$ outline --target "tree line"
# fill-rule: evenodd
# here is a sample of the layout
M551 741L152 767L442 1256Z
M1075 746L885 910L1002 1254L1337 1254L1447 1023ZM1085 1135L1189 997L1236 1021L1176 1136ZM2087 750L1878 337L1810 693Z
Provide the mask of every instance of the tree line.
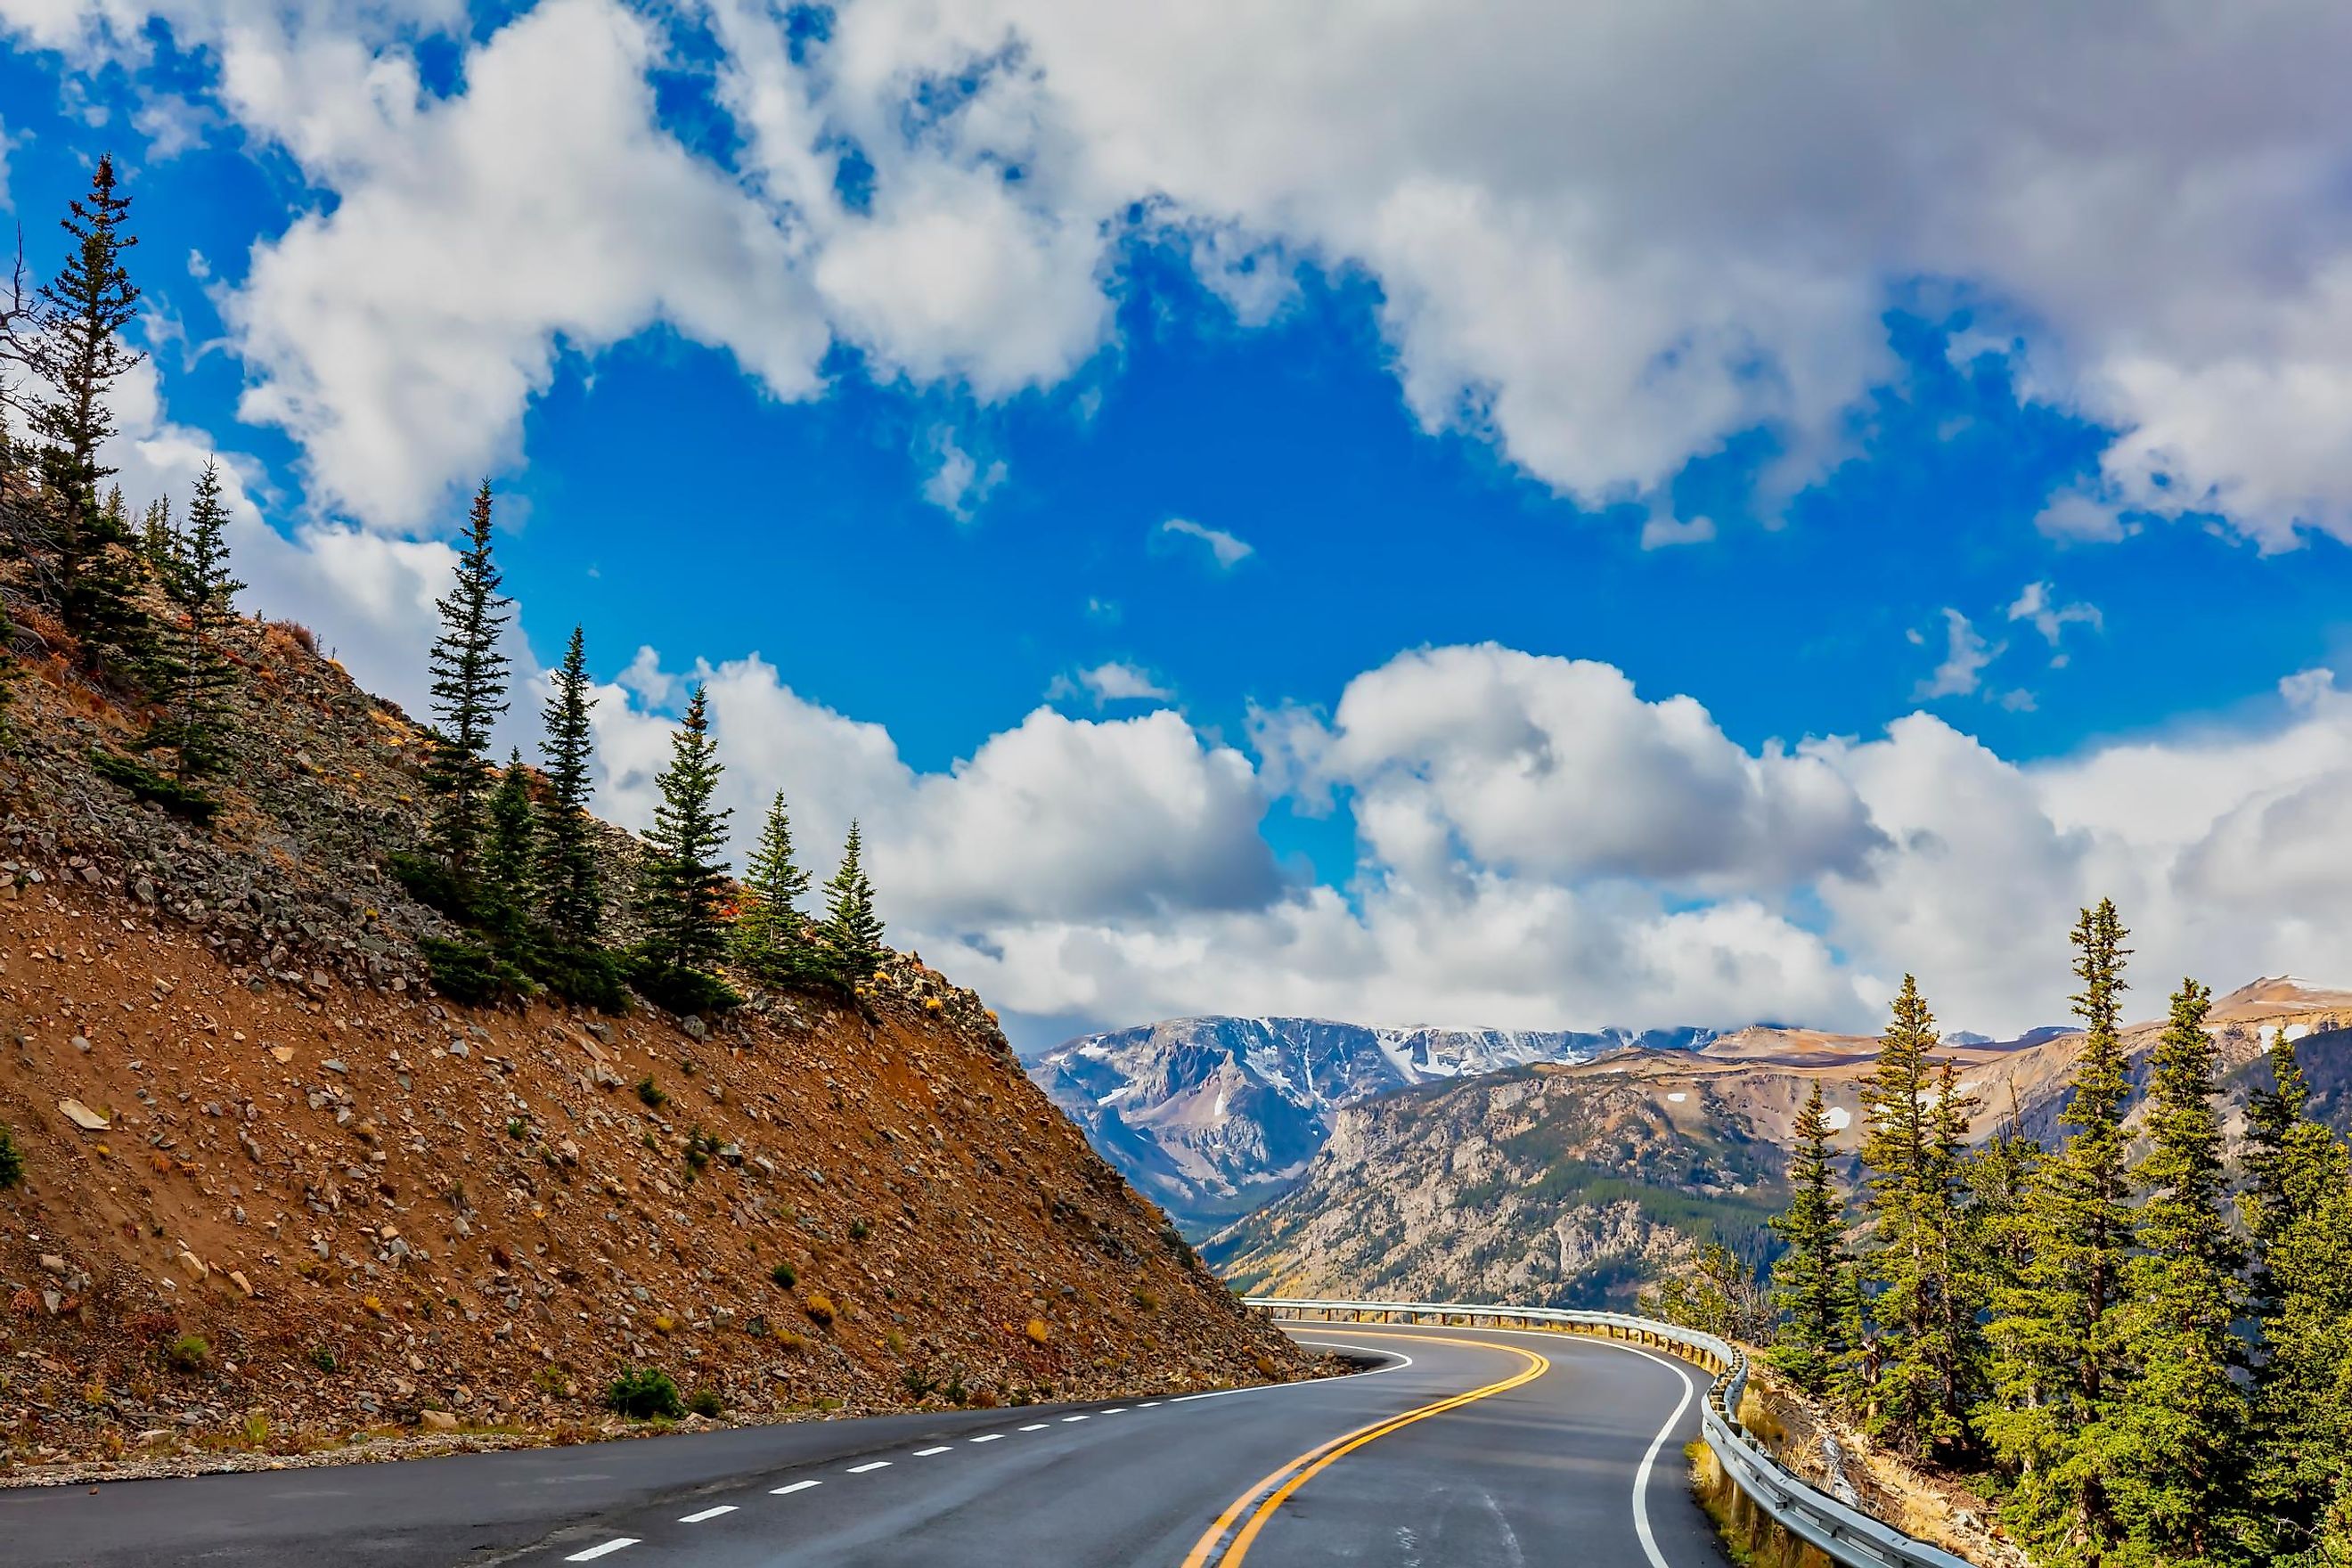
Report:
M803 910L812 879L797 859L783 795L773 795L742 879L731 879L726 852L731 811L716 801L722 773L703 686L694 688L657 784L653 824L641 837L633 888L607 889L591 811L595 702L581 627L574 626L542 706L539 770L512 750L503 767L492 762L491 734L511 704L503 636L513 610L493 555L493 491L486 480L475 494L449 591L436 603L440 629L428 657L433 717L423 783L433 805L425 843L392 857L392 870L415 894L467 928L467 941L427 940L436 987L461 1001L493 1001L539 985L582 1005L618 1007L628 986L680 1014L719 1011L738 1002L724 968L773 988L835 986L862 998L887 954L857 825L853 821L820 917ZM626 896L640 934L625 948L612 942L614 903Z
M618 1008L631 987L679 1013L719 1010L739 1001L722 968L770 987L829 986L865 995L887 953L856 823L819 916L803 910L811 879L797 863L784 800L774 797L741 882L728 876L729 810L715 804L722 772L699 686L675 736L652 826L641 838L633 886L606 889L591 813L594 700L581 630L575 626L544 705L537 770L514 748L502 766L491 754L492 733L511 705L502 635L513 613L492 553L493 494L486 480L475 495L427 664L432 711L423 785L432 809L425 840L389 857L397 879L464 929L463 938L424 942L437 988L460 1001L496 1001L541 988L584 1005ZM226 763L236 614L221 468L208 461L179 518L167 497L151 501L135 521L101 453L117 432L110 398L143 356L125 338L142 296L128 269L131 202L105 155L62 222L70 244L54 278L28 289L21 252L0 308L0 678L13 670L13 649L47 646L151 715L130 756L100 749L92 765L144 796L205 821L215 805L201 782ZM613 935L625 901L638 937L623 947Z
M2119 1026L2128 937L2111 901L2101 901L2070 932L2083 1036L2054 1147L2028 1135L2012 1107L1980 1144L1969 1142L1979 1102L1965 1091L1918 986L1906 975L1864 1088L1855 1190L1845 1192L1819 1084L1797 1118L1789 1208L1773 1224L1786 1246L1748 1323L1780 1373L1805 1394L1843 1410L1875 1440L1906 1458L1989 1477L2007 1527L2036 1563L2070 1568L2172 1568L2352 1563L2352 1159L2343 1139L2312 1115L2310 1089L2283 1025L2266 1045L2267 1082L2252 1094L2239 1183L2227 1167L2208 987L2184 978L2150 1058L2143 1121L2127 1127L2133 1078ZM1748 1303L1698 1286L1719 1317Z

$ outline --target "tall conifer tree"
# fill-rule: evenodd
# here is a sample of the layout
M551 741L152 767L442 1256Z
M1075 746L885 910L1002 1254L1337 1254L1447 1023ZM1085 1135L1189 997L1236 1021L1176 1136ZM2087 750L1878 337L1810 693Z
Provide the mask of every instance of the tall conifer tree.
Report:
M808 918L797 906L810 887L810 876L794 860L789 820L781 791L773 798L744 878L742 906L733 931L733 958L738 966L761 980L774 984L805 978L812 973L814 954L806 932Z
M727 933L721 912L726 892L727 867L723 855L730 810L715 806L715 791L722 771L709 728L705 689L698 684L674 742L671 762L656 780L662 798L646 840L639 902L646 934L640 953L656 984L672 990L689 976L712 975L726 953Z
M226 651L226 637L236 619L233 596L246 586L230 575L226 521L217 462L208 460L197 481L184 535L169 532L168 510L149 515L167 530L163 571L166 594L179 618L165 638L161 664L166 674L164 717L147 740L173 748L176 773L183 778L217 767L223 760L222 743L227 722L226 698L237 680Z
M546 736L541 745L549 784L549 797L542 821L545 841L541 859L544 919L549 936L559 945L573 948L593 947L603 934L604 900L594 847L594 825L588 812L593 739L591 715L595 700L585 665L583 631L575 626L543 711Z
M1788 1171L1792 1197L1789 1210L1770 1223L1788 1248L1773 1267L1772 1304L1781 1317L1769 1354L1773 1365L1806 1394L1818 1397L1829 1393L1843 1354L1853 1283L1846 1247L1843 1204L1832 1173L1830 1129L1820 1084L1815 1082L1793 1128L1796 1145Z
M2243 1201L2254 1257L2252 1288L2262 1355L2254 1372L2250 1491L2259 1521L2252 1542L2257 1554L2286 1568L2335 1568L2352 1560L2352 1155L2331 1129L2310 1117L2308 1087L2283 1023L2267 1047L2272 1085L2251 1097L2244 1164L2251 1184Z
M504 947L514 949L527 935L536 886L537 826L527 772L516 749L488 801L486 834L480 861L480 890L478 901L484 929Z
M492 494L485 479L472 503L467 536L451 590L436 603L442 627L430 654L431 689L437 723L425 775L426 788L438 798L432 844L461 887L470 891L491 771L487 751L493 725L508 708L506 681L509 661L499 644L513 602L499 594L502 581L492 556Z
M2171 998L2169 1021L2155 1049L2147 1121L2149 1149L2134 1173L2146 1196L2137 1229L2142 1251L2128 1261L2119 1323L2131 1373L2117 1394L2109 1433L2094 1436L2109 1457L2109 1484L2115 1507L2139 1553L2164 1564L2191 1565L2233 1560L2247 1402L2231 1372L2240 1350L2231 1331L2240 1303L2244 1255L2227 1217L2221 1126L2214 1104L2217 1047L2205 1026L2211 993L2193 979L2185 979Z
M2110 900L2084 910L2069 938L2076 950L2074 1010L2086 1025L2063 1119L2071 1130L2062 1148L2040 1162L2029 1207L2038 1243L2024 1281L1990 1332L2001 1353L1992 1372L2000 1396L1979 1420L1988 1441L2020 1477L2005 1510L2012 1527L2040 1560L2058 1568L2106 1562L2124 1536L2109 1492L2109 1457L2102 1446L2120 1384L2126 1373L2121 1312L2135 1231L2124 1115L2130 1086L2118 1027L2127 935Z
M853 821L846 838L843 861L826 889L827 912L820 934L829 948L835 971L844 983L856 986L867 984L885 957L884 927L874 909L874 890L862 868L862 839L858 824Z
M1861 1149L1864 1187L1864 1209L1871 1228L1871 1246L1862 1258L1862 1275L1870 1290L1865 1305L1874 1342L1874 1374L1853 1377L1848 1390L1868 1430L1904 1453L1919 1457L1941 1439L1942 1378L1933 1352L1941 1316L1936 1184L1942 1166L1935 1152L1932 1053L1938 1040L1935 1021L1912 976L1906 975L1871 1078L1864 1087L1864 1129Z
M58 273L40 289L32 331L19 338L23 360L44 389L32 399L29 425L37 445L47 513L47 559L54 572L60 618L91 649L138 663L148 656L145 620L135 601L127 536L118 509L109 509L101 484L116 471L103 463L99 453L117 429L108 396L115 384L144 358L123 340L140 297L122 259L137 242L127 229L130 199L121 193L110 155L100 157L87 196L72 201L62 225L73 242Z

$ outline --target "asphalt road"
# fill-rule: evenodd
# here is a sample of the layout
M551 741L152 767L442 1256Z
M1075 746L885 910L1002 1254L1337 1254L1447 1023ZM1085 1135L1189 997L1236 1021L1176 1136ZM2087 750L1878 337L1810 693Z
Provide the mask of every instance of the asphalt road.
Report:
M1602 1341L1511 1331L1310 1323L1292 1327L1300 1339L1381 1355L1380 1368L1350 1378L1177 1399L877 1417L427 1460L0 1493L0 1562L16 1568L64 1564L313 1568L328 1564L606 1564L608 1568L1289 1568L1339 1562L1407 1568L1514 1568L1520 1563L1634 1568L1717 1568L1723 1556L1686 1488L1682 1446L1696 1435L1706 1375L1685 1363Z

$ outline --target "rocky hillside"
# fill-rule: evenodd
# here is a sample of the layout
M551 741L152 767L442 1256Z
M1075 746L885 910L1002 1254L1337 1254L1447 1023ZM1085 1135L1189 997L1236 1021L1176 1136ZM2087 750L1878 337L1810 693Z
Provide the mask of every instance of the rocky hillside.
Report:
M94 771L93 756L121 754L142 721L37 649L16 679L0 751L0 1115L23 1159L23 1179L0 1198L0 1477L46 1479L68 1460L198 1462L328 1450L419 1428L500 1442L614 1429L602 1396L624 1369L650 1368L739 1418L941 1400L981 1403L1230 1384L1307 1372L1290 1343L1232 1301L1160 1215L1129 1188L1027 1080L980 999L904 955L862 1011L816 997L764 998L711 1023L639 1009L611 1018L544 1005L470 1013L433 998L415 940L443 928L382 871L382 856L415 837L422 731L395 709L359 691L296 627L239 628L240 722L209 824L189 821Z
M1840 1149L1852 1155L1875 1038L1757 1027L1721 1037L1693 1052L1631 1051L1585 1064L1534 1067L1375 1099L1338 1112L1328 1142L1291 1192L1210 1240L1203 1252L1233 1283L1255 1292L1486 1300L1574 1306L1630 1302L1642 1283L1689 1258L1698 1241L1719 1238L1753 1258L1771 1250L1763 1221L1786 1203L1781 1183L1796 1114L1815 1082L1822 1086ZM2275 1030L2286 1029L2313 1080L2315 1110L2341 1128L2352 1122L2352 995L2288 980L2263 980L2217 1000L2210 1024L2222 1046L2234 1137L2246 1091L2267 1080L2260 1052ZM2014 1042L1947 1040L1945 1052L1962 1064L1962 1087L1985 1102L1974 1129L1983 1138L2011 1108L2026 1130L2053 1140L2080 1036L2042 1029ZM2136 1078L2143 1081L2160 1024L2143 1024L2128 1032Z
M1391 1029L1306 1018L1208 1016L1175 1020L1075 1038L1031 1062L1030 1074L1123 1174L1198 1235L1286 1191L1326 1142L1337 1110L1395 1089L1543 1062L1574 1062L1634 1045L1670 1050L1703 1045L1712 1035L1696 1030L1566 1032L1427 1027Z

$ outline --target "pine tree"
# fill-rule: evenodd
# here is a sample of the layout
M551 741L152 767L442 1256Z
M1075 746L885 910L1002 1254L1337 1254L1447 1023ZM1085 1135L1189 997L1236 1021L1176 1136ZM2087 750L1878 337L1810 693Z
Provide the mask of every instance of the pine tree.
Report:
M1948 1450L1967 1442L1973 1436L1969 1415L1987 1388L1986 1347L1981 1321L1990 1300L1976 1254L1975 1217L1968 1211L1969 1138L1973 1115L1981 1103L1961 1089L1957 1060L1946 1057L1939 1065L1928 1148L1929 1165L1922 1194L1928 1223L1930 1269L1936 1287L1933 1313L1921 1358L1934 1368L1940 1403L1934 1442Z
M478 902L483 931L509 951L520 946L528 933L532 900L536 889L537 823L527 772L516 749L488 800L487 829L480 862L481 882Z
M123 265L123 255L138 243L127 230L130 199L120 193L110 155L100 157L87 197L73 201L62 226L74 242L58 275L39 289L32 331L20 339L22 358L45 390L33 399L28 424L37 445L47 515L46 563L53 571L62 622L91 650L137 665L146 655L146 626L136 598L120 509L109 509L100 484L116 471L100 461L100 447L117 432L108 394L144 356L125 344L123 331L135 317L140 294Z
M656 780L662 799L646 839L641 881L641 912L647 935L640 950L643 973L658 993L656 999L686 995L695 978L711 976L726 953L727 931L721 911L728 885L723 850L730 810L714 806L714 797L721 769L709 729L705 689L698 684L673 744L672 761Z
M2130 1084L2118 1028L2126 936L2110 900L2083 912L2069 939L2076 948L2074 1011L2086 1024L2063 1121L2072 1129L2061 1150L2040 1162L2028 1207L2038 1243L2024 1281L1990 1332L2000 1353L1992 1372L2000 1397L1979 1417L1986 1440L2020 1478L2004 1511L2038 1562L2058 1567L2105 1563L2123 1538L2108 1489L2106 1441L2118 1386L2128 1370L2121 1334L2126 1265L2135 1243L2125 1114Z
M2043 1364L2022 1357L2018 1347L2000 1337L2018 1324L2016 1314L2028 1301L2025 1283L2036 1252L2034 1219L2029 1207L2042 1152L2039 1142L2024 1134L2013 1089L2009 1109L1982 1146L1965 1160L1963 1179L1968 1191L1966 1254L1972 1298L1982 1304L1989 1322L1982 1332L1986 1383L1972 1418L1982 1415L1987 1401L2006 1397L1998 1377L2004 1367Z
M157 576L167 580L173 568L177 542L177 532L171 515L171 503L167 495L152 500L143 512L137 542L140 552Z
M737 966L767 984L785 984L811 977L815 971L814 953L807 935L808 919L797 905L811 886L808 873L794 862L789 821L782 792L777 793L762 826L760 842L751 857L742 888L742 906L733 931L732 955Z
M592 788L590 767L593 743L591 712L596 701L585 667L583 632L575 626L543 713L546 738L540 746L547 765L549 800L542 821L545 841L542 858L544 922L551 939L562 946L579 949L593 946L601 938L604 919L603 896L594 848L594 826L587 808Z
M2223 1205L2226 1193L2221 1128L2214 1104L2217 1046L2204 1026L2211 994L2193 979L2185 979L2171 998L2169 1023L2155 1049L2147 1121L2150 1147L2134 1174L2147 1196L2138 1215L2139 1254L2129 1260L2120 1319L2124 1353L2134 1370L2117 1394L2105 1448L2112 1502L2134 1546L2153 1561L2174 1566L2231 1561L2247 1401L2231 1373L2240 1351L2231 1331L2242 1294L2238 1275L2245 1260Z
M1769 1356L1773 1365L1804 1393L1818 1397L1828 1394L1845 1351L1848 1303L1852 1294L1851 1263L1846 1252L1843 1205L1833 1178L1828 1121L1820 1084L1815 1082L1794 1126L1796 1145L1788 1173L1793 1195L1788 1211L1769 1223L1788 1247L1774 1266L1772 1304L1781 1317Z
M2282 1287L2273 1255L2290 1230L2316 1209L2344 1180L2335 1134L2308 1115L2309 1088L2283 1021L2265 1049L2272 1085L2250 1093L2246 1110L2246 1144L2242 1162L2249 1187L2241 1203L2252 1247L2252 1305L2259 1318L2273 1310Z
M226 634L235 622L234 595L246 585L231 577L226 530L227 519L216 462L208 461L198 479L184 536L172 535L165 557L164 582L167 596L181 618L161 643L158 665L166 675L164 716L146 739L148 743L172 746L179 778L214 770L224 759L222 742L227 724L226 696L237 680L225 650Z
M433 828L433 845L461 889L471 891L474 858L482 834L484 802L492 769L486 754L493 724L507 710L506 678L509 662L499 643L513 601L499 595L501 578L492 560L492 496L486 479L473 500L465 550L460 551L454 585L436 605L442 628L430 654L431 690L437 724L426 769L425 787L440 800Z
M2330 1129L2310 1118L2308 1087L2283 1024L2267 1047L2273 1086L2250 1097L2245 1168L2251 1185L2242 1201L2254 1258L2251 1289L2262 1356L2254 1371L2249 1490L2259 1519L2255 1554L2282 1564L2335 1565L2352 1561L2352 1154Z
M884 928L874 909L874 890L861 867L862 843L859 825L853 820L846 838L843 861L826 890L827 911L820 937L828 947L834 973L842 983L858 990L869 984L885 958Z
M1873 1376L1850 1375L1847 1393L1869 1431L1899 1451L1918 1458L1966 1436L1948 1409L1955 1373L1948 1332L1955 1165L1939 1142L1940 1131L1931 1092L1935 1080L1932 1053L1938 1040L1934 1019L1911 976L1906 975L1871 1079L1863 1089L1865 1125L1861 1152L1872 1247L1862 1258L1863 1278L1873 1289L1864 1303L1873 1334Z

